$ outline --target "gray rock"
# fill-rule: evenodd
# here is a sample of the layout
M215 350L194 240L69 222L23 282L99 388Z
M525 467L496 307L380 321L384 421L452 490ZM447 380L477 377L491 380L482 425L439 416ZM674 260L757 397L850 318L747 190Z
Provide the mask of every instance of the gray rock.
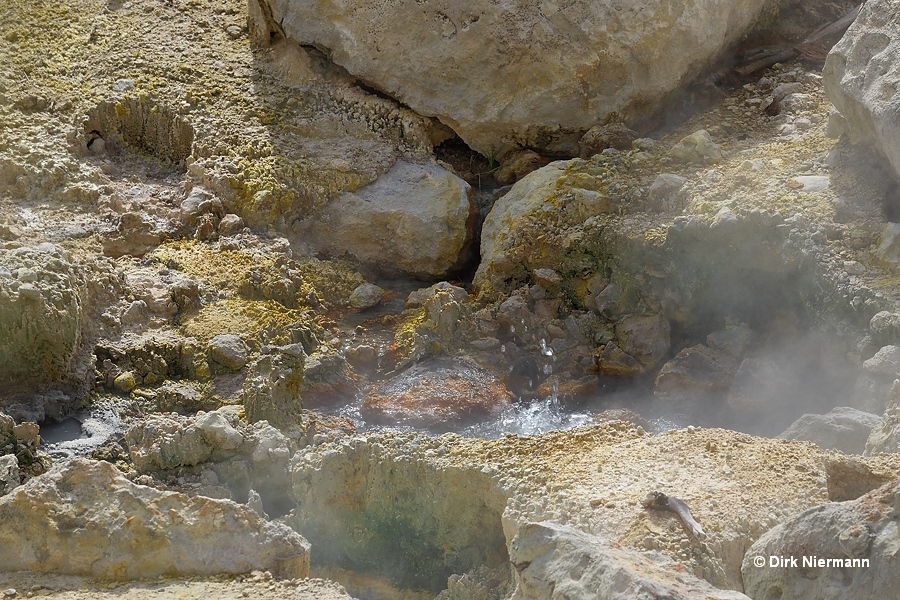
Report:
M353 290L349 298L349 302L352 307L358 309L364 309L372 307L378 304L384 295L384 290L378 286L370 283L363 283Z
M660 315L652 315L648 316L627 316L615 325L615 332L621 346L622 350L634 358L649 370L656 366L668 353L670 346L670 326L668 321Z
M735 358L739 358L748 344L752 337L752 331L747 325L730 323L726 325L725 329L711 333L707 337L707 345L715 349L720 350Z
M875 252L878 258L896 266L900 265L900 223L886 223L882 231L881 241Z
M900 346L894 345L890 345L880 348L872 358L864 361L863 366L865 370L871 373L886 375L891 376L896 376L900 370Z
M20 485L20 477L19 464L16 456L12 454L0 456L0 497L12 491Z
M877 600L896 596L896 590L900 588L900 557L896 516L900 507L900 483L890 483L855 500L818 506L807 510L786 523L777 526L761 536L746 552L741 570L745 592L753 598L779 598L783 600L805 600L813 597L819 600ZM790 563L775 565L769 564L769 557L796 557L796 565ZM804 566L803 557L824 561ZM763 561L761 568L753 561Z
M172 469L182 466L192 466L207 460L213 453L215 449L192 419L172 414L149 415L145 420L132 426L125 434L125 440L132 460L139 471L152 472Z
M223 573L239 574L255 570L269 570L284 578L307 577L309 570L309 543L285 525L262 520L250 507L229 501L162 491L130 482L110 462L75 459L59 465L43 476L37 477L0 499L0 564L10 571L25 570L72 575L84 575L118 580L173 575L211 575Z
M716 589L707 582L680 569L676 571L672 561L658 553L641 553L614 546L597 537L568 526L550 522L522 524L507 532L509 555L514 571L516 589L513 597L522 600L543 600L554 598L573 600L654 600L658 599L677 600L705 599L710 600L750 600L743 593Z
M223 412L217 411L213 411L205 414L199 414L196 421L196 425L204 439L212 446L226 450L231 450L239 447L244 440L244 436L230 424L228 419L224 416Z
M211 359L220 364L232 370L238 370L242 368L247 364L248 358L248 348L244 341L238 336L233 334L219 334L211 339L209 343L209 354Z
M869 324L869 330L874 342L885 345L900 342L900 313L885 311L880 311L873 316Z
M616 112L636 121L652 116L666 95L692 79L736 41L754 24L767 3L762 0L710 4L692 0L675 9L663 2L642 5L641 11L581 0L564 4L535 0L520 0L513 4L476 0L462 5L451 0L382 2L369 0L354 3L352 11L334 3L266 0L262 3L285 34L298 43L328 49L329 58L352 74L394 97L420 114L433 116L454 129L469 146L487 157L499 150L518 146L570 155L579 154L579 140L584 132Z
M265 420L276 427L285 428L299 424L302 411L301 396L301 387L304 377L304 364L307 357L298 343L290 346L270 348L268 352L261 355L249 368L249 374L244 383L242 394L247 420L252 423Z
M884 453L892 453L900 451L900 381L895 379L889 393L889 400L881 420L871 431L866 443L864 454L868 456Z
M880 416L848 407L836 407L824 415L816 414L805 414L798 419L776 438L810 441L825 449L836 449L848 454L862 454L865 449L867 440L873 429L880 425L882 420Z
M349 253L364 263L383 272L430 279L438 278L462 266L474 235L474 220L478 211L471 199L472 191L467 183L444 169L432 164L419 165L400 160L395 163L387 173L371 184L340 196L331 201L316 218L305 225L309 243L313 248L325 250L338 254Z
M900 124L896 117L900 109L900 25L896 17L900 2L896 0L871 0L863 4L858 16L839 42L829 52L823 71L823 82L827 94L846 121L845 129L853 143L866 142L874 145L888 160L893 167L896 176L900 176Z
M652 206L658 210L673 208L678 195L684 186L687 180L686 178L675 174L664 173L657 176L651 185L648 191L648 195Z

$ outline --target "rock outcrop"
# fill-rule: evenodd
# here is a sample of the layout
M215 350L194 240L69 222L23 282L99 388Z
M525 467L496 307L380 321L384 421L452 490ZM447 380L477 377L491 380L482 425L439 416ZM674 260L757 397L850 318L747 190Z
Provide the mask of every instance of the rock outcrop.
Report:
M823 415L806 413L777 437L784 439L803 440L814 442L824 449L836 449L848 454L862 454L865 449L867 440L873 430L881 424L882 418L877 415L865 412L849 407L837 407Z
M455 130L469 145L486 156L517 145L577 155L580 135L615 113L631 121L651 116L666 96L694 77L748 30L768 3L762 0L720 3L655 1L638 6L580 1L564 3L530 0L499 4L483 0L462 5L446 0L424 4L410 0L388 4L371 0L349 6L339 2L297 2L290 0L260 0L289 39L326 50L332 62L424 115L434 116Z
M10 250L0 248L0 341L0 384L36 378L55 383L69 376L69 372L85 330L84 320L88 295L87 276L84 270L72 262L67 252L49 243L36 246L24 246Z
M817 506L764 534L747 552L741 569L746 593L753 598L780 598L784 600L798 600L812 598L831 600L850 598L857 600L874 600L890 596L900 585L900 556L898 552L897 514L900 509L900 485L892 482L853 501ZM784 557L784 561L771 565L769 557Z
M164 492L129 482L112 464L79 458L59 465L42 477L35 478L0 499L0 562L5 570L38 570L53 573L83 575L123 580L168 575L206 575L268 570L287 578L307 576L309 571L309 545L300 535L283 525L265 521L249 508L230 501L199 497L189 498L180 493Z
M846 121L845 131L854 143L865 141L874 145L888 160L893 167L896 176L900 178L900 124L896 117L900 107L900 5L897 0L869 0L862 5L859 15L838 44L833 47L827 58L823 72L823 81L827 94Z
M387 173L371 184L340 196L331 201L313 221L303 226L311 246L339 255L347 253L376 269L389 274L399 274L426 279L435 279L460 268L467 259L474 233L473 229L477 210L471 199L472 190L467 183L439 166L432 164L419 165L401 160L395 163Z
M515 569L516 590L512 598L516 600L541 600L549 598L622 600L631 599L650 600L661 598L676 600L702 599L709 600L749 600L743 593L729 590L718 590L705 581L685 572L680 572L671 560L658 553L643 554L604 543L601 539L574 528L550 522L524 524L514 529L514 535L509 542L510 560Z

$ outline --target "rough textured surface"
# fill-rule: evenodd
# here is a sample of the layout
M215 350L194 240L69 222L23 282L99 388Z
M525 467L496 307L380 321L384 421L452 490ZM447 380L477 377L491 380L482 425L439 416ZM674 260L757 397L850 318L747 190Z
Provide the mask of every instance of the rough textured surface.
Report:
M784 439L804 440L813 442L825 449L835 449L850 454L862 454L866 447L866 442L874 428L878 427L883 420L880 416L862 411L849 407L836 407L824 415L806 414L796 421L778 437Z
M896 0L871 0L864 3L855 21L837 45L833 47L827 58L823 72L823 82L829 97L846 121L846 132L854 142L866 141L874 144L892 165L896 176L900 177L900 128L896 116L900 107L900 93L897 86L900 81L900 3Z
M423 115L435 116L455 130L471 147L486 155L517 145L578 155L578 140L585 131L615 112L629 120L648 117L667 94L689 80L750 27L767 3L762 0L735 3L675 2L660 0L636 6L582 1L561 3L525 0L500 5L485 0L460 6L448 0L421 4L411 0L389 4L373 1L349 4L338 1L307 3L288 0L264 0L287 36L298 42L328 49L330 58L356 76L396 98Z
M58 575L37 572L19 572L15 573L0 573L0 589L15 589L21 598L32 596L60 600L144 600L149 596L162 600L243 600L247 598L260 598L275 597L281 600L352 600L350 596L342 586L331 581L307 578L281 581L275 580L267 572L255 572L247 576L203 578L199 577L167 577L152 581L122 582L110 583L88 577Z
M84 320L88 296L85 272L71 261L69 254L57 246L47 243L35 247L23 246L12 250L0 249L0 340L0 384L34 378L58 382L68 376L84 332Z
M461 179L435 164L420 165L399 160L389 171L374 183L333 199L316 218L305 227L310 245L339 255L347 252L364 263L384 272L428 279L438 278L461 266L473 235L475 207L471 200L471 188Z
M269 347L251 366L243 387L243 400L248 420L252 423L265 420L277 427L286 427L298 424L302 408L300 393L303 381L306 356L300 344L294 344L283 347Z
M0 500L0 561L7 570L44 570L61 574L86 575L116 579L134 579L164 575L191 575L246 572L256 569L269 569L285 577L306 577L309 571L309 545L302 537L285 526L262 520L248 507L228 501L163 492L131 483L109 463L75 459L56 467L46 475L34 479Z
M408 425L427 428L444 429L489 418L498 414L509 405L510 395L501 382L488 372L480 368L472 361L459 361L439 360L420 363L411 367L366 396L361 407L361 413L373 422L389 425Z
M765 533L747 552L742 568L745 591L753 598L779 597L783 600L798 600L812 598L831 600L850 598L861 600L873 600L892 595L900 583L900 557L898 553L898 534L897 515L900 508L900 485L891 483L850 502L827 504L815 507ZM798 564L768 565L768 556L795 557ZM842 562L802 565L803 556ZM868 566L858 566L863 563L844 565L843 560L869 560ZM755 557L765 557L765 567L755 566Z
M655 600L659 599L682 600L701 598L708 600L748 600L747 596L739 592L716 589L706 582L686 572L680 572L673 562L657 554L648 555L610 545L599 538L575 529L550 522L522 524L506 535L515 534L509 542L510 560L516 570L516 590L512 596L512 600L542 600L552 598L565 598L571 600Z

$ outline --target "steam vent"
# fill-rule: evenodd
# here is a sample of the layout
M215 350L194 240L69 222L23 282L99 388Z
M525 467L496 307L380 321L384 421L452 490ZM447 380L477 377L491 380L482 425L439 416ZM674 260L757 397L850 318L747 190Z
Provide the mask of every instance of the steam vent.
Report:
M900 591L900 0L843 3L821 0L414 0L330 2L311 0L4 0L0 12L0 593L4 598L238 600L891 600Z

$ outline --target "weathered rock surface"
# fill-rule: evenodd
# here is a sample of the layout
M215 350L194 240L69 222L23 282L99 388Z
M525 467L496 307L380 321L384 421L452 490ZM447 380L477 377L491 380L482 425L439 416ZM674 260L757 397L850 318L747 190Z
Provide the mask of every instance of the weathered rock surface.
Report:
M808 414L802 416L777 437L783 439L789 439L811 441L825 449L836 449L848 454L862 454L866 447L866 443L872 431L881 424L882 420L880 416L848 407L836 407L824 415Z
M673 3L662 0L636 7L619 7L610 3L573 2L565 5L527 0L499 6L486 0L461 6L447 0L421 5L410 0L389 5L372 1L354 4L351 9L339 2L300 3L289 0L266 0L274 21L280 23L286 35L300 43L328 49L330 58L359 78L397 98L421 114L435 116L455 130L469 145L483 154L517 145L577 155L580 135L615 112L632 121L650 116L664 96L689 80L743 34L759 15L766 2L723 3L712 7L701 2Z
M337 254L349 253L368 265L387 273L400 274L428 279L438 278L462 266L472 239L476 208L471 199L471 188L462 180L435 164L420 165L400 160L384 175L372 184L338 197L331 201L311 224L306 225L310 237L307 241L315 247Z
M242 395L247 418L251 423L264 420L277 427L288 427L298 424L302 410L301 394L306 356L300 343L281 347L267 347L264 351L250 367L248 376L244 383Z
M865 455L871 455L882 453L892 453L900 450L900 380L895 380L890 390L889 399L882 420L871 431L865 445Z
M696 345L682 350L671 360L664 364L657 376L653 393L665 395L702 394L727 390L730 385L737 366L732 358L723 352L701 345Z
M900 485L892 482L853 501L817 506L767 532L748 550L741 569L746 593L754 598L778 597L784 600L812 599L835 600L846 598L873 600L890 596L900 583L900 557L898 553L898 532L896 516L900 507ZM797 564L770 566L767 559L771 556L796 557ZM802 564L803 557L816 559L815 564ZM764 559L762 568L754 563L760 556Z
M823 70L823 81L827 94L846 121L846 132L854 143L865 141L874 144L892 165L896 176L900 177L900 125L896 118L900 105L900 20L900 3L895 0L877 0L865 2L855 20L838 44L831 49Z
M0 384L36 378L53 383L67 378L85 329L84 321L88 295L87 278L84 270L72 262L67 252L49 243L36 246L24 246L9 250L0 248L0 341Z
M209 343L209 352L210 358L229 369L237 370L246 365L248 358L248 348L246 344L239 336L232 334L220 334L213 337Z
M515 569L516 590L512 596L514 600L541 600L549 598L623 600L629 599L652 600L663 598L674 600L704 599L713 600L748 600L741 592L714 589L709 583L686 572L678 572L671 560L657 553L645 554L611 545L596 537L574 528L551 522L521 524L506 535L515 534L509 541L510 560Z
M362 414L373 422L391 425L407 425L440 429L480 420L499 414L509 404L510 395L501 382L471 361L432 360L414 365L366 396L361 407Z
M39 570L56 573L119 579L134 579L167 575L210 575L218 573L244 573L253 570L270 570L284 577L306 577L309 571L309 545L300 535L283 525L262 520L248 507L228 501L199 497L189 498L179 493L161 491L131 483L110 463L75 459L58 466L0 499L0 563L8 570Z

